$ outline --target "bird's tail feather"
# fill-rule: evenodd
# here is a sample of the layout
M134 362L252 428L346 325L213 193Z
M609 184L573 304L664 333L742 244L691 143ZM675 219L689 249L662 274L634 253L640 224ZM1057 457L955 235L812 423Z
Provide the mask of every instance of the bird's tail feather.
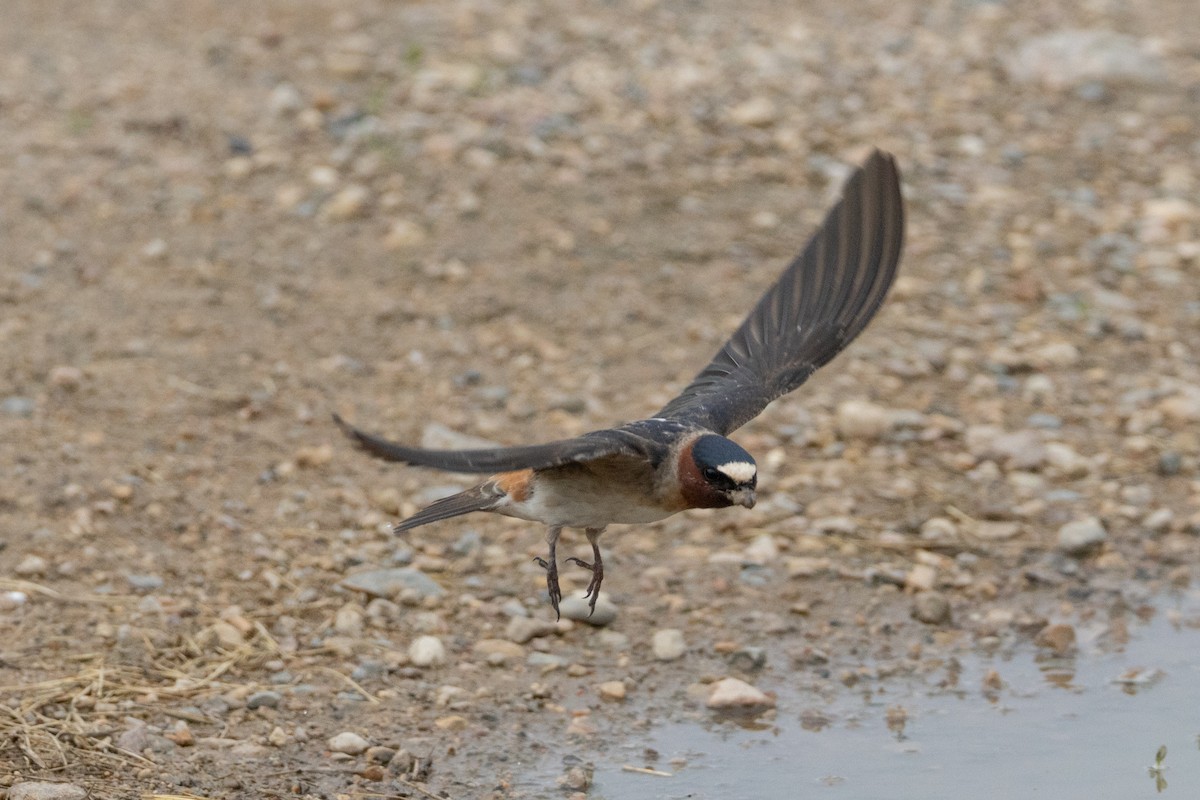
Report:
M491 511L504 501L505 494L498 491L491 481L437 501L396 525L393 531L398 534L416 527L477 511Z

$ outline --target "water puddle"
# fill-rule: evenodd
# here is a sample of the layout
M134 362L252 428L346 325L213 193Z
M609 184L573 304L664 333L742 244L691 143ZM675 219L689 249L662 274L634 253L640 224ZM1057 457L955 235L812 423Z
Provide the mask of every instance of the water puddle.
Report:
M1129 642L1118 652L1086 647L1074 658L1048 659L1026 646L1008 658L977 656L962 659L958 684L948 688L929 682L885 682L886 693L866 699L849 689L830 702L780 691L778 717L758 731L720 722L665 724L614 750L610 759L597 763L590 798L620 799L761 800L815 796L851 798L972 798L978 800L1025 797L1077 798L1200 797L1200 630L1193 625L1200 595L1158 601L1158 611L1146 624L1132 624ZM989 697L983 689L984 676L994 668L1003 677L1004 687ZM1157 775L1150 770L1162 745L1168 750ZM628 770L647 767L661 774Z

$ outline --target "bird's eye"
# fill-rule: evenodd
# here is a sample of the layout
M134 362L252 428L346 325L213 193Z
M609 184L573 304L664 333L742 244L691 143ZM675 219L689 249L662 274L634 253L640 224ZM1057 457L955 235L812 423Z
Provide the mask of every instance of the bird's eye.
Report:
M710 482L715 482L719 480L722 474L714 467L707 467L703 469L702 474L705 479Z

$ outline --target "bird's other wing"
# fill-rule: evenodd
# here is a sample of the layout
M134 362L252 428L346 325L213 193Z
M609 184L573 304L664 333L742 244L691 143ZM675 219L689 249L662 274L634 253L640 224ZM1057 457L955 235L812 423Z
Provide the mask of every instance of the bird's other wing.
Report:
M335 413L332 418L345 434L368 453L380 459L453 472L474 473L493 473L529 469L540 469L585 462L616 455L625 455L655 461L661 456L662 445L629 427L597 431L574 438L537 445L469 450L432 450L404 446L358 430Z
M726 344L683 392L656 414L728 434L759 414L771 401L797 388L817 369L831 360L865 328L884 300L896 273L904 238L904 215L899 172L891 155L875 150L862 167L855 170L844 186L842 196L800 254L762 298Z

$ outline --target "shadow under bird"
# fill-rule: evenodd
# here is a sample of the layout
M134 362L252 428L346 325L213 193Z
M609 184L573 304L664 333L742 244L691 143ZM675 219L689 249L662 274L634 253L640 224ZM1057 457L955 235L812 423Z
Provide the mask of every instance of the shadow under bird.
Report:
M608 524L650 523L691 508L753 507L756 498L757 474L755 458L726 436L759 414L770 402L796 389L861 333L880 307L895 277L904 239L904 214L898 169L892 156L876 151L846 180L842 196L801 251L713 359L677 397L650 418L546 444L478 450L444 451L406 447L357 430L335 414L334 421L369 454L385 460L461 473L491 473L491 477L472 488L433 503L396 526L396 533L471 512L486 511L546 524L548 555L538 561L545 570L549 597L557 615L561 598L555 550L562 528L583 528L592 547L593 560L565 559L593 572L585 594L593 611L605 573L598 540Z

